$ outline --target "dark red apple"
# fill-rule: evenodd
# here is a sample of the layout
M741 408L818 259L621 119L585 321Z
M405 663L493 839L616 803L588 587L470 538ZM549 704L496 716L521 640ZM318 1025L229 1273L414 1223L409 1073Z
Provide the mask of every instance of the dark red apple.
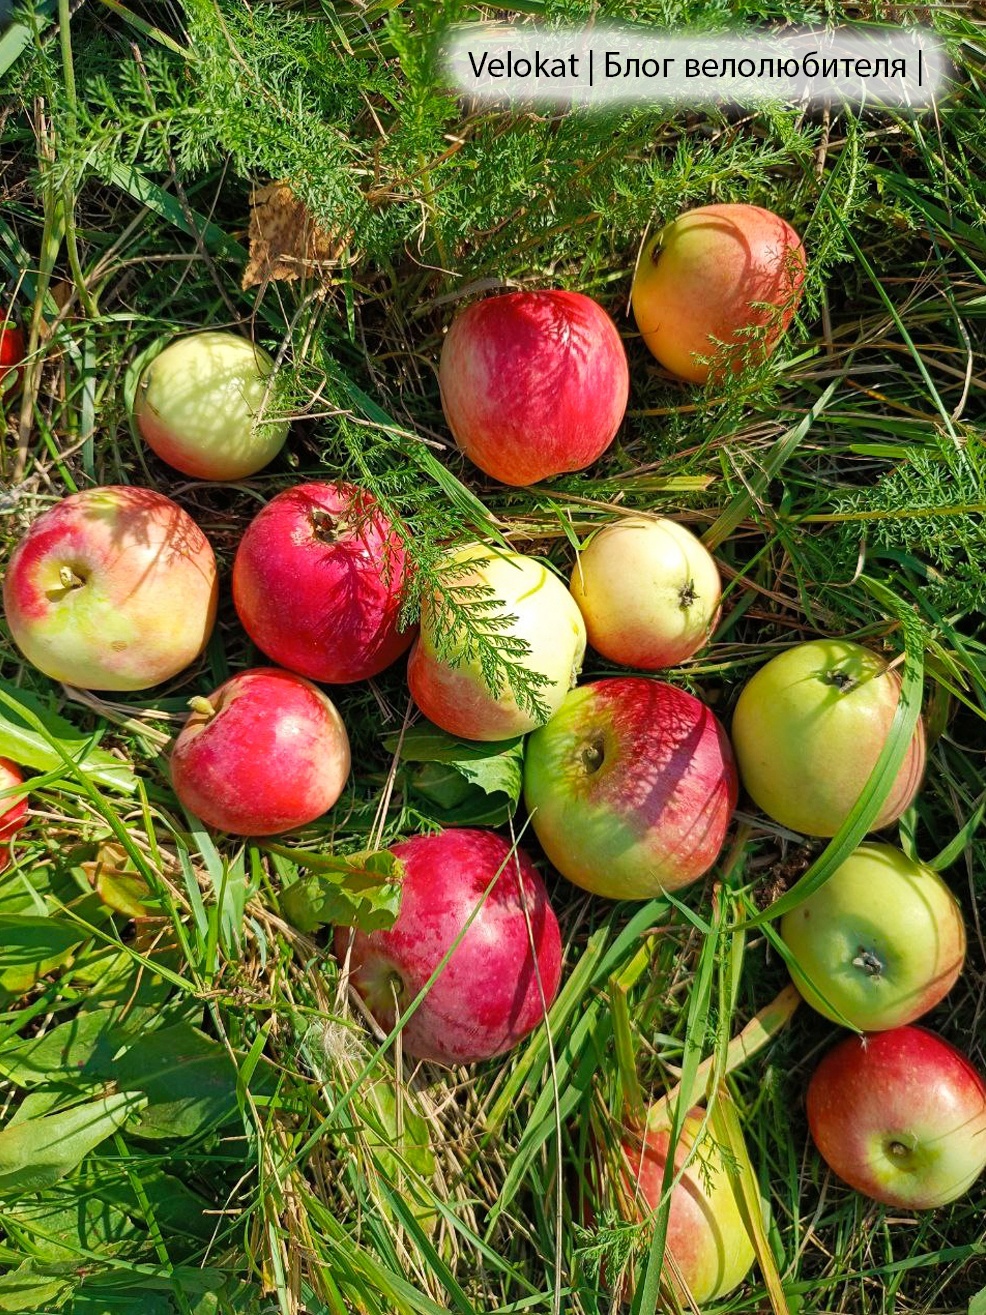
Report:
M394 846L392 852L406 865L400 914L390 930L353 933L349 981L388 1033L452 950L451 956L402 1030L402 1045L407 1055L451 1065L485 1060L509 1050L537 1027L557 994L561 973L561 942L558 924L541 878L528 856L491 831L452 828L438 834L418 836ZM350 929L339 927L335 936L336 953L343 962L350 942Z
M273 661L312 680L332 684L356 682L378 674L410 646L414 630L399 628L400 613L410 570L401 537L367 490L350 484L306 483L285 490L268 503L248 526L235 557L232 584L235 608L251 640Z
M26 351L26 340L23 332L13 319L0 316L0 397L11 395L18 391L22 383L24 371L23 363Z
M191 812L218 830L249 836L271 835L304 826L321 816L337 801L350 771L350 752L347 731L333 703L316 686L292 673L272 668L256 668L239 673L220 686L208 699L193 699L193 712L176 740L171 757L172 781L180 802Z
M930 1209L947 1203L966 1193L986 1165L986 1082L967 1057L935 1033L914 1025L862 1036L849 1036L827 1053L812 1076L807 1092L807 1113L811 1133L820 1154L833 1171L854 1189L884 1204L911 1209Z
M459 448L484 472L505 484L523 486L566 472L584 469L598 458L612 442L625 413L629 388L628 361L616 326L600 305L585 294L553 290L516 292L477 301L456 317L443 344L439 372L442 406Z

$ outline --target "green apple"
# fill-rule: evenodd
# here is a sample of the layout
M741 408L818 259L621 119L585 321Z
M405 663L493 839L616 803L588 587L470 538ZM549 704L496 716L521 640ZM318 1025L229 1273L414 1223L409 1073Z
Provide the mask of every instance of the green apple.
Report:
M839 639L824 639L804 643L785 650L762 667L743 688L734 712L731 736L743 786L756 805L778 824L806 835L829 837L837 832L861 794L887 738L900 696L900 679L881 657L858 644ZM925 735L920 720L903 762L872 829L888 827L911 804L920 786L925 764Z
M582 549L572 575L570 589L585 619L589 643L599 654L621 665L647 670L667 669L686 660L707 643L719 613L721 582L715 561L699 539L688 529L669 519L627 516L603 528Z
M864 1031L879 1031L909 1024L935 1006L950 991L962 969L967 941L960 905L936 871L911 859L895 846L870 842L859 847L818 890L781 919L780 932L792 954L791 975L803 998L824 1016L838 1022L843 1019Z

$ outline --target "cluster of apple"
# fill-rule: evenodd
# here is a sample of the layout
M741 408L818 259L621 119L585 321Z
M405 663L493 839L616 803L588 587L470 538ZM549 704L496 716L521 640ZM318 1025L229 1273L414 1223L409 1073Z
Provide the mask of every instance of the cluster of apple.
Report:
M708 873L721 851L742 784L755 803L781 826L812 836L833 836L852 809L883 747L901 693L897 673L873 652L841 640L801 644L772 658L741 691L729 737L709 707L683 689L647 675L627 674L576 685L586 648L637 672L655 673L686 661L707 643L720 613L720 576L711 555L691 532L658 516L630 515L603 527L582 546L567 586L542 559L474 542L448 550L436 595L423 598L419 629L400 627L410 574L406 527L391 523L368 491L349 484L301 483L275 496L249 524L235 552L232 598L244 630L272 664L238 673L193 707L170 755L175 794L189 811L222 832L257 837L298 829L325 813L341 796L352 764L345 724L320 687L370 679L408 650L408 684L419 709L438 726L463 740L495 742L527 734L523 790L533 832L558 873L600 897L637 900L679 890ZM797 987L814 1008L871 1035L842 1042L823 1060L808 1089L809 1125L825 1160L850 1184L882 1200L921 1208L963 1192L986 1162L986 1083L945 1041L910 1025L949 991L962 967L966 937L957 903L937 874L888 845L866 844L780 924ZM395 845L404 873L401 913L388 931L336 930L336 951L369 1009L387 1031L401 1018L405 1053L448 1064L483 1060L508 1051L542 1021L561 984L561 934L543 882L527 854L492 831L450 829ZM51 678L93 690L141 690L172 677L201 655L216 619L217 563L206 535L176 503L151 489L107 486L71 495L38 517L13 552L2 590L7 622L21 652ZM546 290L491 296L460 313L445 338L439 370L443 409L458 446L489 476L518 486L589 466L614 440L627 406L630 373L618 331L598 303L580 294ZM678 218L645 249L634 278L632 306L645 341L667 369L699 382L771 351L794 311L805 270L800 239L781 218L752 206L709 206ZM266 466L287 439L288 423L265 418L276 370L264 352L231 334L205 332L176 339L144 370L133 418L146 443L180 472L205 480L238 480ZM698 1301L722 1294L741 1280L754 1258L747 1239L709 1281L686 1262L695 1176L673 1196L669 1244ZM924 767L921 725L874 829L890 825L914 799ZM656 1205L668 1143L657 1125L633 1167L643 1202ZM525 678L495 687L475 626ZM0 842L23 822L23 799L0 818Z

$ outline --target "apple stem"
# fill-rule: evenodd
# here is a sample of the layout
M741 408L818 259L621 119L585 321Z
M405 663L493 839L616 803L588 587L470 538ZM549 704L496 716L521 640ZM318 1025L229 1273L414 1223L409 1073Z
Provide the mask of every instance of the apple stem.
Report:
M215 717L217 710L207 697L201 696L194 696L188 700L188 705L191 710L207 718Z

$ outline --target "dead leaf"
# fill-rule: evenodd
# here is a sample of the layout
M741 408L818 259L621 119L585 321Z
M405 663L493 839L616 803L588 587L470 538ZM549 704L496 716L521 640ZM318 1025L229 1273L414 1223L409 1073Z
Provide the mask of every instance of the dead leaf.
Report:
M291 281L322 273L326 267L337 261L348 243L349 235L328 234L317 225L306 205L297 198L286 181L279 181L254 190L251 200L251 213L249 227L250 257L242 278L243 290L274 280Z

